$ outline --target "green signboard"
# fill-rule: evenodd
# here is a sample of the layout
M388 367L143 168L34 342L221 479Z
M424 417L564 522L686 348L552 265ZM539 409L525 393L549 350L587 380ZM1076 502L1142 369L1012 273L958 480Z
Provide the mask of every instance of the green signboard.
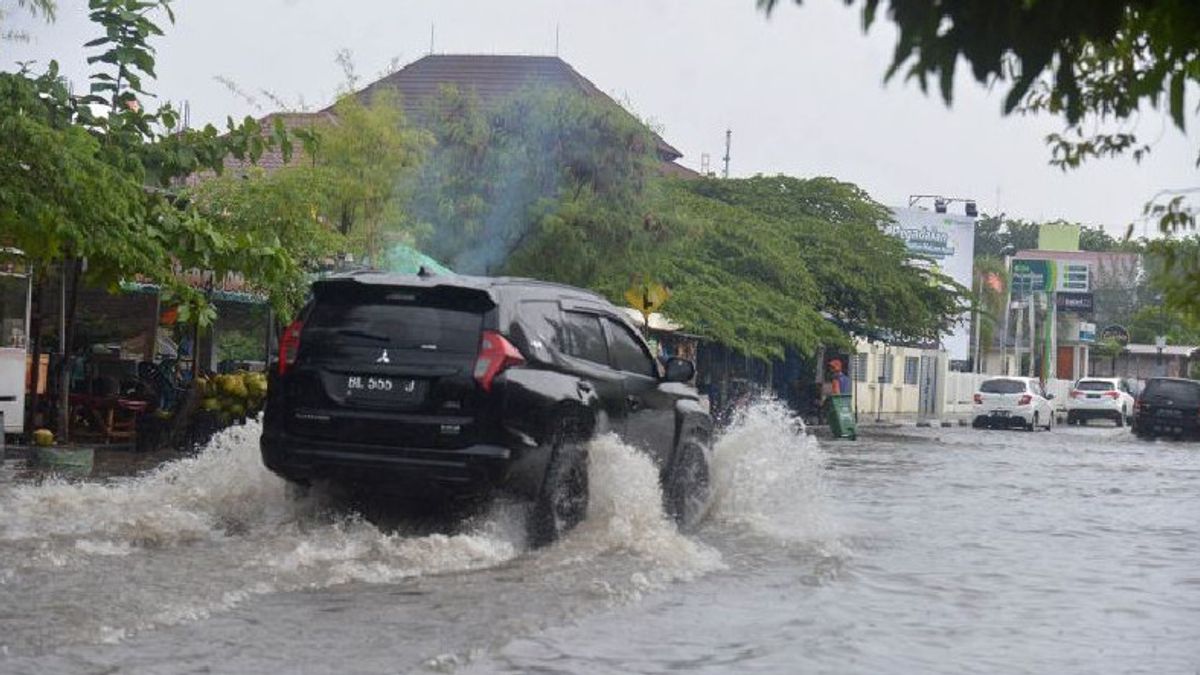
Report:
M1054 290L1056 286L1056 266L1054 261L1044 260L1017 259L1012 262L1012 297L1022 297L1034 292L1048 292Z

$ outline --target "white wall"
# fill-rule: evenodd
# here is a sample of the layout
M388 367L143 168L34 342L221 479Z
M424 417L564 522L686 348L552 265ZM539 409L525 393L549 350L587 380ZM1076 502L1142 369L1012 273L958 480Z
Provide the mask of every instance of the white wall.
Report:
M982 381L996 375L955 372L946 373L945 401L946 413L956 415L972 413L973 396ZM1065 409L1065 402L1073 382L1069 380L1051 379L1044 382L1046 393L1055 396L1050 402L1055 409L1061 411Z
M900 347L859 340L856 344L857 354L861 356L851 365L850 373L854 387L855 405L860 417L867 419L879 418L884 419L917 416L919 408L919 370L917 382L905 382L905 359L915 359L919 369L920 358L924 354L945 354L908 347ZM879 379L885 368L885 359L892 362L891 382L880 383ZM856 366L863 362L864 355L866 367L864 372L856 372Z
M944 411L948 414L965 414L971 412L973 404L973 397L982 382L994 376L986 374L981 374L962 372L947 372L943 391Z

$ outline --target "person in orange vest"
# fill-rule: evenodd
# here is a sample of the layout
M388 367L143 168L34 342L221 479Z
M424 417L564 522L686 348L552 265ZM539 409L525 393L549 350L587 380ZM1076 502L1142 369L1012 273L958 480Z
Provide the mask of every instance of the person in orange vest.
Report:
M839 394L851 394L851 379L843 372L842 360L834 358L830 361L829 366L832 372L831 383L831 393L836 395Z

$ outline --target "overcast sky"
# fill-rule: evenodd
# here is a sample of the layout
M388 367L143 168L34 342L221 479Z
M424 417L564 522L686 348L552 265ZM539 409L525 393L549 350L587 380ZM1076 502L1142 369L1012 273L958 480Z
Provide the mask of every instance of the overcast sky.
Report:
M436 53L491 53L554 54L557 25L560 56L597 85L658 126L664 137L684 153L683 163L698 170L705 152L719 172L726 128L733 129L731 175L783 173L803 177L827 175L860 184L881 202L902 206L910 194L934 193L977 199L983 211L1041 220L1060 218L1105 225L1115 233L1140 217L1143 204L1159 190L1200 185L1194 162L1200 139L1182 135L1159 112L1146 112L1135 130L1155 145L1150 158L1138 165L1128 159L1102 161L1066 174L1049 166L1045 135L1060 128L1053 120L1001 117L1002 92L989 92L960 76L953 108L901 81L882 82L896 34L884 21L863 36L857 12L834 0L811 0L799 8L785 3L768 19L752 0L176 0L177 21L157 43L160 79L150 87L164 100L190 101L193 124L268 112L275 107L259 94L259 111L213 78L223 76L253 94L264 88L287 100L321 108L332 101L343 79L334 55L348 47L365 85L396 59L405 64L429 53L431 25ZM81 44L97 34L86 18L86 0L59 0L59 21L49 26L14 12L9 25L31 31L31 43L0 43L0 65L9 70L16 61L59 59L65 74L81 88L89 71Z

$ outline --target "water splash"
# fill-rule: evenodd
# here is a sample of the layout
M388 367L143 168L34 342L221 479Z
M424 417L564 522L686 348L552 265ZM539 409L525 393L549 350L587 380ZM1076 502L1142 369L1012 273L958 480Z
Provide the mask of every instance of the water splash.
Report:
M629 552L654 563L651 575L632 578L634 585L645 588L669 581L689 578L720 567L720 555L713 549L680 533L673 520L665 514L657 467L645 454L623 443L613 435L605 435L592 442L589 448L589 483L591 488L587 518L559 545L554 557L564 560L583 560L602 553L617 551Z
M257 449L261 426L254 420L244 426L233 426L214 437L204 452L196 456L171 462L143 476L106 483L71 483L60 481L15 487L4 503L5 516L0 521L0 540L43 539L58 537L86 537L147 547L171 546L201 539L224 536L227 532L275 528L303 515L285 493L284 483L263 467Z
M609 436L592 443L590 463L592 498L587 519L557 545L531 553L526 548L524 528L527 504L498 499L488 511L452 527L450 532L430 534L417 526L382 529L356 514L330 508L320 492L300 501L288 496L285 483L262 466L258 448L261 425L253 421L218 433L199 455L167 463L148 474L101 483L52 482L11 486L0 498L0 598L6 606L48 607L75 618L67 622L52 616L0 619L1 643L17 646L44 643L48 634L61 643L117 641L155 627L194 621L231 609L257 595L294 590L319 589L346 583L388 584L410 578L495 568L526 555L528 568L547 571L569 589L602 584L609 598L626 599L675 580L689 578L720 565L716 552L678 533L663 512L655 465L645 456Z
M259 595L352 583L391 584L414 578L466 572L485 573L469 583L490 588L489 574L517 574L571 602L620 604L672 583L690 580L723 566L721 554L705 541L723 541L730 525L768 536L795 538L821 532L825 520L820 475L823 455L813 439L793 433L794 424L782 405L761 402L748 409L714 445L712 516L698 538L682 535L663 511L657 467L646 455L608 435L589 445L590 501L586 520L557 544L531 553L525 542L526 503L498 499L487 511L434 534L421 525L381 528L356 514L332 508L319 491L302 501L288 496L285 483L262 466L258 448L261 426L256 421L220 432L199 455L169 463L143 475L101 483L0 484L0 571L0 604L30 610L0 618L0 646L27 651L37 645L119 641L155 627L195 621L233 608Z
M829 513L824 478L826 455L814 437L806 435L804 426L781 402L771 399L760 399L738 412L732 423L715 442L713 456L713 502L709 516L715 523L744 527L758 534L783 540L833 540L837 536Z

